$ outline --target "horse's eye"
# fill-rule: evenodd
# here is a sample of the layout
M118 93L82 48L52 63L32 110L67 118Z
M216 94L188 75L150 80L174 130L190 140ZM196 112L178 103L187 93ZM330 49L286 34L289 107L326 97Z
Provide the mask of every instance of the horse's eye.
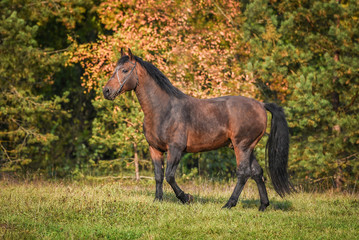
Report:
M122 70L123 73L127 73L129 71L125 69Z

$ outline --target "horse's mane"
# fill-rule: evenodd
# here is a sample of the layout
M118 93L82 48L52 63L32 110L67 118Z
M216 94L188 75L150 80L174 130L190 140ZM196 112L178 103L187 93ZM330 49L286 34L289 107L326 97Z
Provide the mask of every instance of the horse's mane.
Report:
M173 96L179 98L183 98L187 96L182 92L171 84L171 83L165 75L157 68L152 64L143 60L143 59L137 56L134 56L135 60L143 67L144 67L150 76L154 79L158 86L171 96ZM129 61L129 56L123 56L118 60L117 65L127 63L125 62Z

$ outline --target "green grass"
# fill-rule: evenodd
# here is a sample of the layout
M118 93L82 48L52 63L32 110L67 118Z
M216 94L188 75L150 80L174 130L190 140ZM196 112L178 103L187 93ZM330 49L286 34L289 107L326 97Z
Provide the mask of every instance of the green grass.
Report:
M153 202L154 196L154 180L143 180L139 183L128 181L87 182L73 183L39 181L23 183L7 181L0 181L0 238L9 239L359 239L359 199L357 195L338 193L331 191L324 193L298 193L282 199L272 191L269 191L270 205L265 212L258 212L259 203L257 190L251 182L242 193L238 205L230 210L221 209L228 199L235 184L223 184L206 182L198 183L180 183L184 190L195 196L195 203L191 205L183 205L177 200L166 182L163 202Z

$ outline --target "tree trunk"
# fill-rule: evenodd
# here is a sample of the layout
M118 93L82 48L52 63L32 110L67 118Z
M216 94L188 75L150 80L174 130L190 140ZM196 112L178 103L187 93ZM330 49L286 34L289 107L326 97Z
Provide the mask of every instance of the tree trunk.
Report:
M134 143L134 159L135 169L135 173L136 181L139 181L140 180L139 169L139 161L137 149L137 143Z
M342 189L343 185L343 171L341 165L341 160L337 160L338 167L336 172L335 175L335 181L336 187L338 191ZM338 112L340 104L340 102L339 93L334 89L331 95L332 95L331 104L332 102L333 110L336 112ZM341 126L338 124L336 124L333 128L337 135L339 135L341 131ZM337 62L339 61L339 50L336 50L334 53L334 61ZM337 23L337 28L339 28L340 24L340 20L338 16ZM334 77L333 82L334 83L338 80L337 77ZM337 3L339 4L342 2L339 0L337 0Z

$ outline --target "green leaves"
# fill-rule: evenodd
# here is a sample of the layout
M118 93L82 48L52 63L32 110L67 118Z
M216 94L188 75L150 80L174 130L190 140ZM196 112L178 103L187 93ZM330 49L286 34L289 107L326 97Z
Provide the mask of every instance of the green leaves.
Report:
M251 22L244 26L251 46L251 56L247 65L247 71L255 75L258 87L262 89L265 101L279 101L285 106L292 135L290 161L289 165L298 178L316 179L330 176L338 187L352 183L358 178L359 173L351 170L357 168L357 163L343 161L342 159L358 152L359 145L348 139L356 139L358 121L355 116L359 115L359 107L357 99L358 85L358 70L359 54L357 41L358 35L358 7L354 0L344 4L339 4L335 1L328 2L322 1L309 2L305 3L288 1L276 2L255 1L248 5L245 14ZM284 87L288 87L287 91L283 91Z
M127 94L112 102L103 99L101 89L112 72L121 47L131 47L140 56L156 65L174 84L192 96L203 98L226 95L245 95L268 102L276 102L285 108L291 131L291 151L289 167L297 179L323 179L338 186L355 183L358 178L359 120L359 7L356 1L278 1L256 0L249 3L236 1L202 2L194 4L190 1L153 1L140 3L136 1L106 1L76 0L46 1L24 0L20 1L4 0L0 2L0 125L1 169L21 171L40 169L52 176L62 176L73 171L77 174L86 166L117 171L130 169L135 149L133 143L138 143L137 150L140 158L149 159L147 145L142 132L142 112L133 94ZM227 177L234 175L235 164L232 150L223 150L186 156L182 166L183 173L188 175L196 172L190 167L196 167L200 175ZM264 155L263 142L257 151L260 162Z
M68 103L69 92L62 90L52 89L56 76L65 63L66 59L62 50L58 51L42 45L50 36L54 36L61 31L53 32L48 25L46 40L37 36L42 33L43 29L53 16L72 15L70 8L72 3L63 1L55 1L53 2L24 0L26 1L1 1L0 6L1 15L0 20L0 82L0 121L1 125L0 142L0 171L21 171L25 173L32 170L39 170L50 169L49 174L52 175L56 168L56 158L64 152L61 148L66 142L60 143L64 123L70 116L70 112L64 109L64 105ZM51 26L57 25L53 23Z

